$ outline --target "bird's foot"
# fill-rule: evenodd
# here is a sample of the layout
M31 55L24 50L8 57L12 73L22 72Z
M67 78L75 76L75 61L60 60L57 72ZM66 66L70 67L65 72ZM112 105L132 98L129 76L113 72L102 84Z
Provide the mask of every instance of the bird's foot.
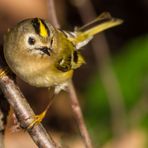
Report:
M46 111L42 112L41 114L33 116L33 120L31 124L26 128L29 129L30 129L37 125L41 123L44 118L46 114Z

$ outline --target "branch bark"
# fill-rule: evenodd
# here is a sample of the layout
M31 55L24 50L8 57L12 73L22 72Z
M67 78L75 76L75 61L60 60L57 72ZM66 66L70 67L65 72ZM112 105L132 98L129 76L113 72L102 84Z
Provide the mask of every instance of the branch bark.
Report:
M90 137L85 124L82 113L80 105L78 99L74 86L72 80L69 85L68 92L69 90L71 104L75 119L79 127L82 138L86 148L92 148L92 145Z

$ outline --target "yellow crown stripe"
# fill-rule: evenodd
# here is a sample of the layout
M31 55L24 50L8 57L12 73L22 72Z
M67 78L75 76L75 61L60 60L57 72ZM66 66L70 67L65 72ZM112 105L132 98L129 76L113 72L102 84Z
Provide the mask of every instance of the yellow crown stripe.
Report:
M48 35L48 30L47 29L40 19L38 19L39 25L39 30L40 30L39 34L43 37L47 37Z

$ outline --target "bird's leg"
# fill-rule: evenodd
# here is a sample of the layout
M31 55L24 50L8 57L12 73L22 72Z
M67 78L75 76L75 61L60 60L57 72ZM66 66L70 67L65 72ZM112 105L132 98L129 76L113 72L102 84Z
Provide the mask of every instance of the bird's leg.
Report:
M33 116L33 120L31 124L26 128L28 129L35 127L34 126L39 124L40 123L41 123L49 109L52 104L55 97L55 94L53 94L53 96L51 98L49 103L45 109L41 114Z

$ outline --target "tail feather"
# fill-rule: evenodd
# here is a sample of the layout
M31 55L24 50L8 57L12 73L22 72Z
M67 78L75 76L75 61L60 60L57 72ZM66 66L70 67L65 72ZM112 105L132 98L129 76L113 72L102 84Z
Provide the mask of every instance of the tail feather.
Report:
M108 20L112 19L112 17L109 12L104 12L102 13L96 18L90 22L79 28L75 28L77 29L74 31L79 32L83 32L91 28L95 27L95 26L100 24L106 20Z
M82 41L83 43L87 40L91 38L96 34L112 27L119 25L123 22L122 20L117 18L113 18L110 14L111 13L105 12L103 13L98 17L96 19L85 25L80 28L77 28L75 31L75 35L74 37L70 39L73 43L73 44L77 46L78 43L79 45Z

